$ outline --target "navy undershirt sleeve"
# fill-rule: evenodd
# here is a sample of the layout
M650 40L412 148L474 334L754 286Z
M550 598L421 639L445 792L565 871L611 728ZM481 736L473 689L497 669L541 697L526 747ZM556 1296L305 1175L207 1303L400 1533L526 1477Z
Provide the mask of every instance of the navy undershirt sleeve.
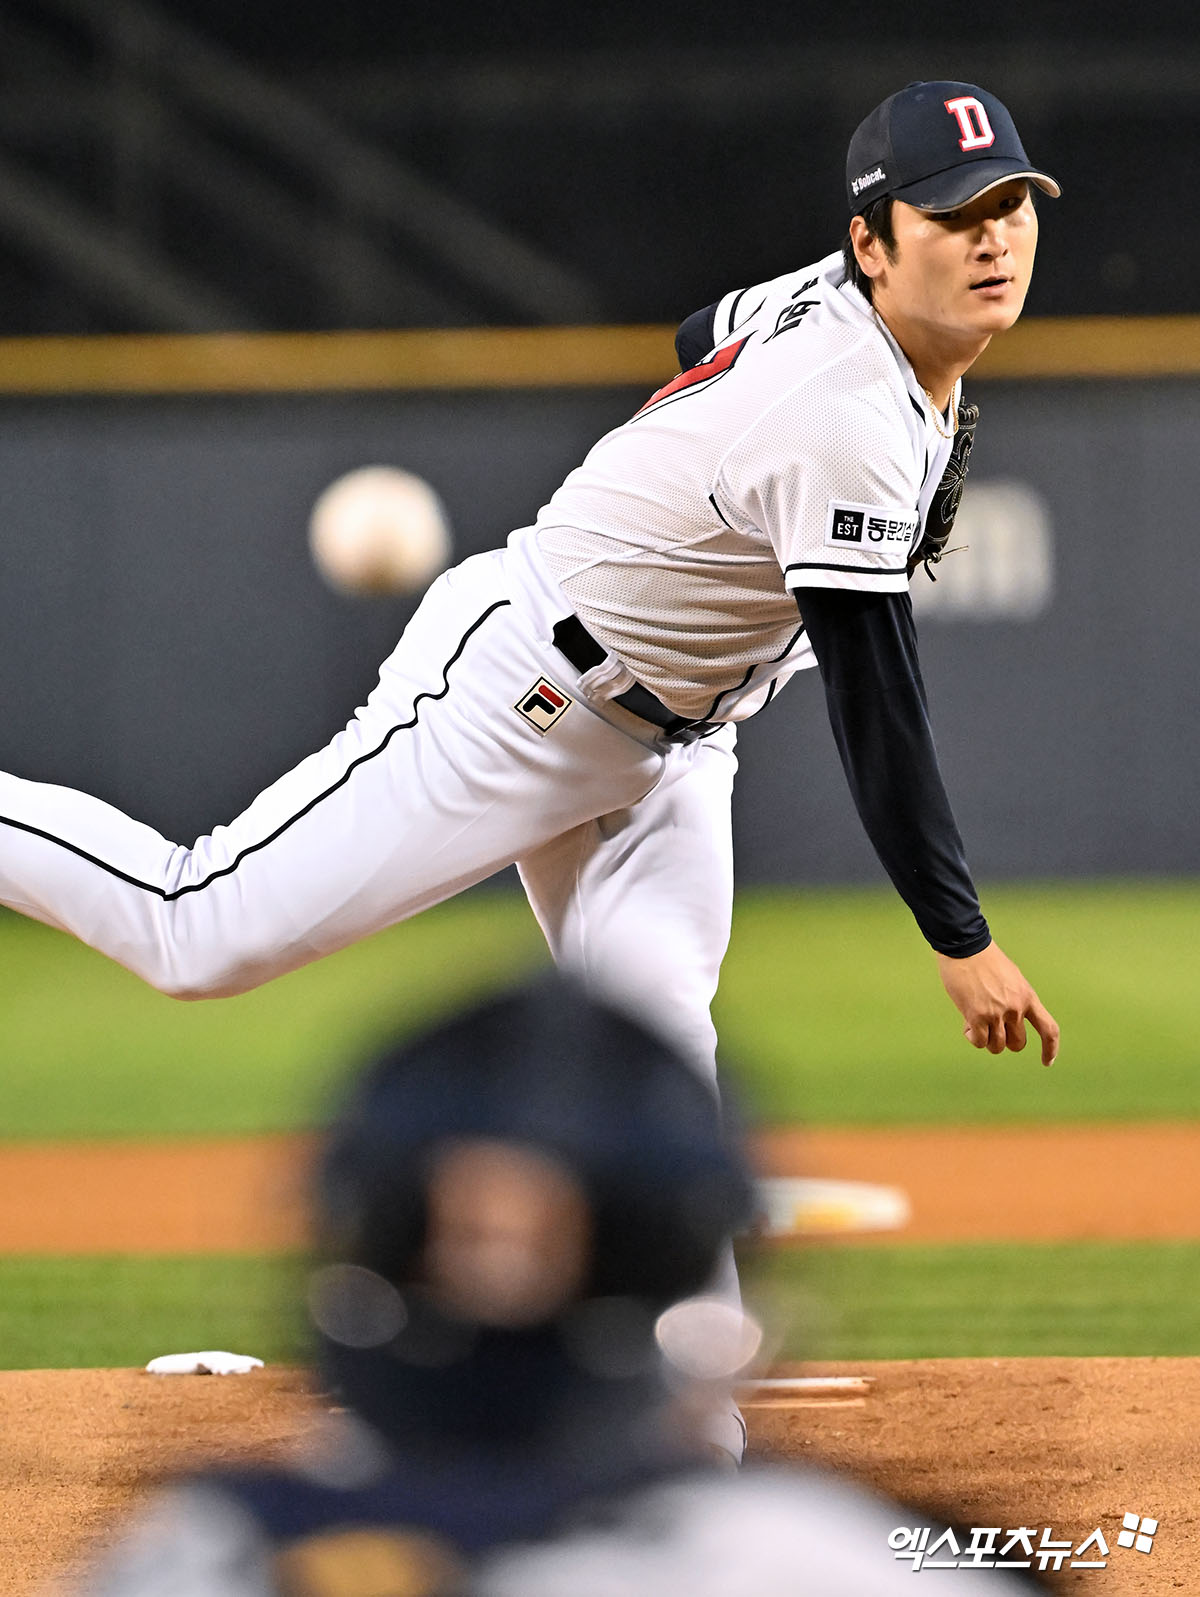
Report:
M681 370L687 370L698 363L714 349L715 318L718 301L709 306L690 315L678 328L675 338L675 347Z
M918 659L910 597L905 593L876 594L805 588L796 596L824 683L829 718L852 795L865 830L886 871L931 946L943 954L963 958L987 948L991 938L965 859L963 845L939 771Z

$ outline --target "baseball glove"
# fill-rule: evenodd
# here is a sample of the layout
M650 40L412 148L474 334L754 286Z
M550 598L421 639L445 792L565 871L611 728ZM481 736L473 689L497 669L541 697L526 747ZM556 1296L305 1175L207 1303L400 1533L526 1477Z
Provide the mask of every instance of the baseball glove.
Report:
M910 578L918 565L923 564L931 580L936 580L932 567L943 558L962 494L979 413L978 406L960 401L957 417L957 426L951 453L940 483L933 497L926 520L923 535L909 555L906 570Z

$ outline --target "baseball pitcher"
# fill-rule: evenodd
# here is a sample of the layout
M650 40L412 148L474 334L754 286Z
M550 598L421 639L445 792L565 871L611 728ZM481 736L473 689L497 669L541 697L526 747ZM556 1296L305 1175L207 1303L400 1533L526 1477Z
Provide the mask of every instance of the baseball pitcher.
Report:
M515 862L556 961L635 1006L711 1072L716 1044L709 1011L731 925L730 807L736 724L764 707L796 672L817 666L845 775L869 839L931 948L970 1043L995 1053L1023 1048L1031 1024L1048 1065L1058 1049L1058 1027L1023 975L990 938L937 764L908 592L910 578L946 549L976 420L959 381L993 337L1017 320L1029 285L1038 232L1033 189L1057 196L1057 182L1029 161L1007 109L982 87L956 82L913 83L877 106L854 133L847 157L848 235L842 250L771 281L729 293L680 328L681 372L596 445L536 517L501 549L469 559L434 582L364 705L333 740L267 789L236 819L186 848L85 794L0 774L0 902L85 940L164 991L186 999L236 994L412 915Z

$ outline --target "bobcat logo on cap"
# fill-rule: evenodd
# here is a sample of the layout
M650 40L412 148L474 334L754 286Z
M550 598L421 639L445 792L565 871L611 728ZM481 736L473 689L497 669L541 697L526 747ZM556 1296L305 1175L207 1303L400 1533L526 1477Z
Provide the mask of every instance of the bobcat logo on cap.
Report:
M886 181L886 174L882 165L876 165L874 168L855 178L851 184L851 189L854 195L858 196L863 190L872 185Z

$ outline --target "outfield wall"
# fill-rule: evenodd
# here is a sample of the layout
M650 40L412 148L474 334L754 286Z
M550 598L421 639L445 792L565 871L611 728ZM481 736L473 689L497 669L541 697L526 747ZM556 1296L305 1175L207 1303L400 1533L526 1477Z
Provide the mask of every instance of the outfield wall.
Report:
M335 598L311 570L304 537L308 507L328 480L357 464L392 462L425 475L445 499L461 554L492 547L528 519L598 434L625 418L669 367L669 340L636 328L637 359L575 369L550 390L534 364L514 387L501 381L512 354L494 347L495 382L465 364L404 383L385 362L339 383L319 374L271 385L248 357L249 380L169 381L128 355L157 341L10 341L0 349L0 481L3 485L0 765L25 775L88 787L185 842L233 814L258 788L335 731L363 696L412 607L403 601ZM970 551L950 557L935 588L918 579L922 650L943 762L978 874L1000 876L1197 871L1197 705L1195 515L1200 378L1186 360L1171 377L1169 350L1186 351L1193 327L1159 342L1154 366L1099 366L1131 376L1019 376L1001 368L972 387L985 412L959 530ZM875 872L836 763L816 680L801 679L743 734L737 834L743 879L796 881L870 878ZM1071 373L1096 344L1073 330ZM116 378L96 374L104 348L120 356Z

